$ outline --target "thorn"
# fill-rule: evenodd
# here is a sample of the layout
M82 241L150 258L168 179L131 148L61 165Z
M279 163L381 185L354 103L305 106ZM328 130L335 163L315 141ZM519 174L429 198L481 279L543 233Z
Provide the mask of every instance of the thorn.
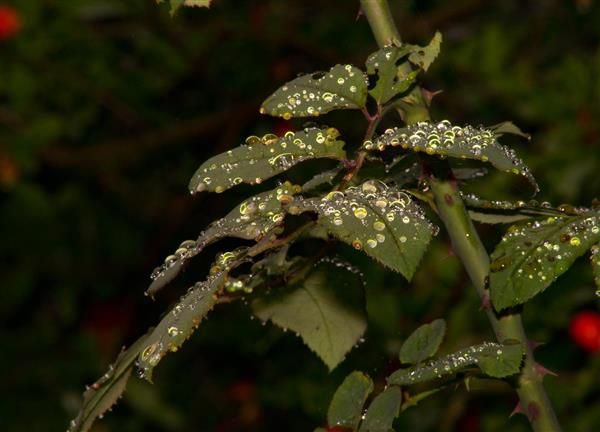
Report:
M534 362L534 369L542 378L546 375L558 376L556 373L546 368L542 365L536 362L535 364Z
M492 306L491 305L490 297L489 295L489 291L486 290L484 293L482 298L481 299L481 303L480 310L490 310Z
M362 17L360 16L364 16L364 13L361 7L359 7L357 13L355 20L357 21Z
M424 89L422 89L422 93L425 98L428 106L429 104L430 106L431 102L435 96L443 92L443 90L431 91Z
M515 407L509 416L509 418L513 418L511 417L517 414L524 414L523 408L521 402L522 401L518 401Z
M540 346L545 345L545 342L542 342L530 340L527 342L529 347L532 351L539 347Z
M468 393L469 391L470 393L470 377L466 377L464 381L465 387Z

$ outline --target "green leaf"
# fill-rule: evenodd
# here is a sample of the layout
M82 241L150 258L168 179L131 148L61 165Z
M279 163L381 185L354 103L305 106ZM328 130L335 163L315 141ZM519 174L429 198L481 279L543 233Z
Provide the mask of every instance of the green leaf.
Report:
M592 246L591 251L590 262L591 260L592 269L594 277L594 281L597 287L596 292L596 296L600 296L600 244L595 244L597 245Z
M176 351L186 341L199 325L202 320L212 309L216 303L219 290L223 287L227 272L223 270L209 276L206 281L196 283L181 300L163 318L144 342L144 346L138 357L138 366L141 376L151 382L153 370L167 352Z
M398 416L402 399L402 391L400 387L390 386L378 395L371 403L366 413L365 419L360 424L359 432L389 432L392 428L393 421Z
M398 370L388 377L388 384L404 386L420 383L441 378L448 375L452 375L471 366L477 366L487 375L496 378L501 378L515 374L519 372L524 351L521 345L504 345L493 343L482 343L456 352L452 354L428 361L426 364Z
M367 73L371 75L377 74L377 80L376 85L368 92L376 101L380 105L384 104L397 95L408 90L416 80L419 70L412 71L407 76L399 76L398 66L402 58L406 56L412 49L404 46L400 48L392 45L385 47L370 55L366 61Z
M171 6L170 11L171 15L174 15L178 9L182 6L193 7L210 7L211 0L169 0L170 6ZM161 3L165 0L157 0L157 3Z
M497 311L524 303L547 288L555 279L566 271L578 257L582 255L600 240L600 221L597 213L593 211L584 211L576 216L552 216L543 221L537 221L511 227L491 255L490 276L490 285L491 301Z
M442 35L440 32L436 32L434 36L430 42L426 47L410 46L413 48L411 53L409 56L409 61L419 67L425 71L427 71L440 52L440 48L442 41Z
M326 72L319 72L301 76L287 83L276 91L264 101L260 109L261 113L285 118L317 116L338 109L361 109L365 107L367 94L368 80L364 72L354 66L349 65L336 65Z
M317 174L311 179L306 182L302 185L302 192L310 192L322 186L329 186L330 189L333 183L333 182L342 170L344 168L341 166L336 167L336 168Z
M430 323L422 325L409 336L402 346L400 352L400 358L401 362L409 364L417 364L434 355L437 351L445 335L446 329L446 322L442 319L437 319Z
M192 194L203 191L207 191L220 193L240 183L258 184L265 180L283 172L303 161L318 158L329 158L341 160L346 159L342 141L336 140L340 133L334 128L322 128L312 127L296 132L287 132L284 137L278 137L272 134L268 134L260 138L251 135L246 141L246 145L242 145L219 155L212 157L200 166L191 179L189 189Z
M224 217L214 222L200 235L196 241L187 240L182 243L173 255L168 256L163 264L155 269L151 276L152 282L146 292L147 295L153 295L176 277L190 259L199 254L207 245L226 237L233 237L251 240L259 240L275 228L283 224L288 203L293 202L295 193L299 191L299 187L288 182L286 182L275 189L258 194L244 201L237 207L232 210Z
M421 122L402 128L391 128L386 130L384 134L378 137L374 142L366 141L364 146L366 150L373 150L377 149L381 151L388 147L399 147L417 152L422 151L431 155L477 160L489 163L498 169L525 177L537 192L539 188L528 167L518 158L513 150L498 143L492 130L483 128L452 126L449 121L444 120L438 123Z
M331 428L336 426L356 430L363 414L362 410L368 396L373 390L373 383L370 377L359 371L355 371L348 375L336 391L329 406L327 417L328 424Z
M370 180L357 187L350 187L343 192L335 191L324 197L307 199L294 203L302 211L312 211L318 214L318 224L325 227L331 234L340 240L352 245L356 249L361 250L388 267L403 274L407 279L411 278L431 238L434 228L423 214L419 206L413 202L409 196L396 187L389 187L382 183Z
M128 348L120 353L115 362L103 376L86 390L83 395L83 403L77 417L70 423L69 432L84 432L90 429L96 419L101 416L114 405L124 392L128 381L131 375L134 363L138 355L145 345L148 335L144 335Z
M520 136L529 140L532 137L528 134L523 132L520 128L510 121L506 121L490 127L494 134L498 136L505 134L511 134L515 135Z
M268 295L255 301L252 306L255 316L264 321L271 320L274 324L297 333L303 340L322 360L332 370L343 360L346 354L358 341L366 329L366 324L362 283L359 276L330 264L322 263L302 282L272 292Z

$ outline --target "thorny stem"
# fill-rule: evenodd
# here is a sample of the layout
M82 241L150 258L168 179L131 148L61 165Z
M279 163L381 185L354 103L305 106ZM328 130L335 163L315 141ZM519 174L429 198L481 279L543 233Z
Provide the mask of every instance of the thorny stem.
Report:
M433 194L439 215L447 230L452 242L453 248L465 267L480 297L485 311L498 341L502 343L515 339L522 345L525 352L525 362L517 383L516 390L520 398L520 405L517 411L526 414L535 432L560 432L561 428L555 414L542 382L543 377L536 365L533 353L524 330L520 314L513 312L498 314L491 308L486 283L488 279L490 260L460 196L459 190L448 162L431 158L423 158L424 171L428 174L429 185ZM370 25L379 46L400 41L400 36L392 17L387 0L361 0L361 7ZM427 103L419 87L415 87L407 97L408 101L402 108L401 114L405 122L409 124L430 119ZM405 74L410 71L410 66L405 63L399 67L399 73Z

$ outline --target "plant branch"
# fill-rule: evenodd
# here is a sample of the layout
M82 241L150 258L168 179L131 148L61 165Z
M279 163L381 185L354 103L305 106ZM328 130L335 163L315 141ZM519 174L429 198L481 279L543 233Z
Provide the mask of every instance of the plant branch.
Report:
M447 161L424 157L422 159L424 166L440 217L446 228L451 239L454 250L462 262L482 301L483 306L497 339L501 343L511 340L516 340L522 345L525 352L525 361L516 389L519 395L521 411L527 415L534 431L539 432L557 432L561 430L552 405L543 386L542 375L537 372L534 357L526 336L519 313L496 314L490 305L486 283L489 271L489 257L470 218L460 195L457 183ZM361 0L361 5L377 41L380 47L393 40L400 41L400 36L392 18L387 0ZM419 87L417 85L403 102L401 116L407 124L430 120L428 107ZM399 73L410 72L410 66L405 62L399 68Z

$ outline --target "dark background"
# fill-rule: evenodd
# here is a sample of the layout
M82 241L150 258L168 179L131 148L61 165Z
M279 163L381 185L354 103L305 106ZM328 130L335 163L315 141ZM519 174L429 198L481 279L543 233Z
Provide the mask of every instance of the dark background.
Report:
M192 237L250 193L251 187L240 187L221 195L201 194L193 199L187 191L187 182L203 159L242 143L246 135L285 130L303 121L285 122L258 115L259 102L287 80L340 62L361 65L375 46L365 18L356 20L358 0L247 1L215 0L213 9L186 9L171 20L167 7L148 0L32 0L8 2L21 16L22 30L0 42L0 426L3 431L63 431L79 407L82 389L101 375L123 345L133 342L193 281L202 279L215 253L230 244L205 251L183 278L152 301L143 296L151 270L183 240ZM446 235L439 235L411 285L344 247L341 253L366 270L369 325L365 341L332 373L294 336L250 319L248 307L242 303L219 307L177 355L168 355L155 373L153 386L134 378L122 402L93 429L97 431L306 431L323 424L329 397L348 371L363 369L380 384L395 367L399 343L421 323L444 316L449 326L444 353L492 337L477 299L457 259L450 254ZM444 92L434 99L433 117L458 123L493 124L512 119L534 137L530 142L508 139L535 174L543 191L535 199L586 205L600 192L600 4L593 0L489 1L390 1L405 41L425 44L437 29L445 35L441 54L425 78L425 87ZM566 431L591 431L600 426L600 358L577 347L568 335L569 321L578 310L599 310L589 267L583 258L548 291L527 305L524 318L531 338L548 343L537 351L541 363L560 374L545 381ZM502 382L447 391L404 413L398 422L399 431L527 431L524 416L507 418L517 399ZM530 199L529 192L507 175L493 175L470 188L488 197ZM341 112L318 119L339 128L351 147L356 146L365 126L359 112ZM479 226L490 249L498 239L502 228ZM291 174L300 178L316 171L310 164Z

